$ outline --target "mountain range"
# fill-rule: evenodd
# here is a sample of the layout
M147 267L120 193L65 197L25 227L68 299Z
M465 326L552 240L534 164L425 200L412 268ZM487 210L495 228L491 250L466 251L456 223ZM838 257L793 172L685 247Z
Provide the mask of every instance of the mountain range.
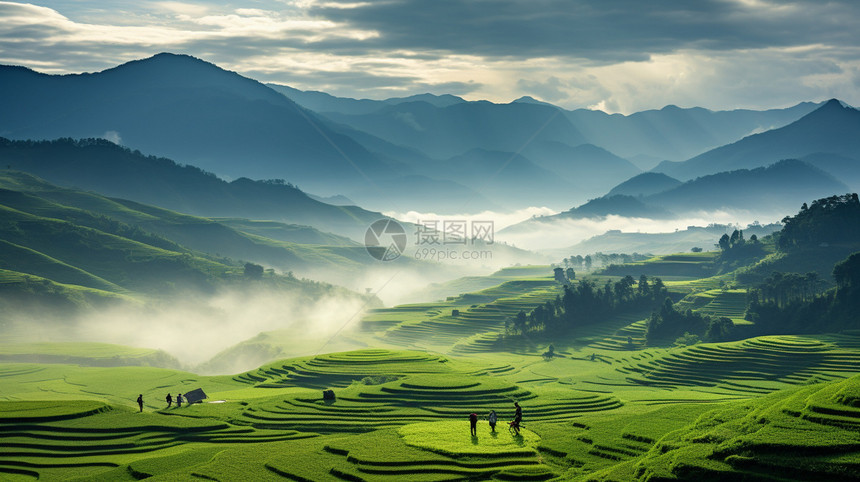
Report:
M130 62L99 73L57 76L41 74L22 67L0 67L0 102L11 115L0 116L0 136L17 139L91 138L104 137L153 155L171 157L230 178L287 178L296 184L325 179L325 186L340 188L351 186L357 177L386 175L393 168L388 162L372 154L350 138L333 131L313 113L300 107L289 99L258 82L224 70L210 63L184 55L160 54L147 59Z
M613 188L607 195L593 199L579 206L554 215L535 217L503 229L499 234L517 236L558 226L562 227L571 220L584 219L598 219L614 216L660 220L677 219L683 217L698 217L705 213L724 211L775 220L781 219L785 212L796 210L804 203L836 193L850 192L851 188L830 174L806 162L795 159L786 159L765 167L742 169L703 176L683 183L664 174L654 173L641 174Z
M342 195L373 210L398 211L403 205L415 210L452 212L459 205L451 199L469 198L468 208L474 211L532 205L566 209L604 193L662 160L679 161L709 155L707 150L738 141L746 135L779 128L783 129L820 106L805 102L790 108L761 111L740 110L715 112L699 108L685 109L673 106L624 116L582 109L570 111L525 97L504 105L428 94L383 100L349 99L257 82L193 57L165 53L96 73L69 75L45 75L23 67L0 66L0 100L7 114L0 117L0 135L9 139L104 138L151 155L168 157L226 178L283 179L310 193L326 196ZM823 169L853 170L856 148L830 146L795 155ZM714 172L689 167L690 175L674 175L665 163L658 170L683 180ZM728 162L725 169L759 167ZM819 127L840 120L812 119ZM837 113L826 112L820 116L828 118ZM791 129L808 130L804 125Z
M783 127L749 136L735 142L709 151L682 162L664 161L653 170L684 180L704 175L744 168L748 169L766 166L782 159L802 159L827 171L843 181L858 185L860 178L860 112L832 98L822 106L790 124Z

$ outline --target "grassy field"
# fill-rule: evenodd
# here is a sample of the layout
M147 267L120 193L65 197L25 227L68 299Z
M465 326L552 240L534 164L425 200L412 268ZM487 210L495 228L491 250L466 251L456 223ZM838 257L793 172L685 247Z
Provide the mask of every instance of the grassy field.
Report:
M219 355L221 359L303 346L308 355L278 359L241 373L207 376L155 366L159 352L111 345L3 343L0 352L0 480L266 480L431 481L454 480L793 480L857 480L860 470L860 332L821 335L765 336L729 342L673 346L645 346L645 312L618 316L558 338L533 337L514 343L501 339L507 317L554 298L560 291L547 266L511 268L488 277L461 279L437 290L463 288L459 293L422 303L373 310L327 345L335 353L316 353L324 342L277 332L262 334ZM712 257L688 255L656 258L643 264L652 276L665 276L670 293L682 308L742 321L746 292L726 277L683 276L706 268ZM205 403L166 408L165 396L198 388L208 393ZM524 409L520 434L508 430L516 400ZM474 411L480 418L476 436L469 435L468 415ZM498 413L499 423L492 432L486 418L492 409ZM540 356L551 342L557 351L553 359ZM594 277L598 284L618 278L604 273ZM143 414L134 400L143 395ZM322 391L331 389L335 398L326 399Z

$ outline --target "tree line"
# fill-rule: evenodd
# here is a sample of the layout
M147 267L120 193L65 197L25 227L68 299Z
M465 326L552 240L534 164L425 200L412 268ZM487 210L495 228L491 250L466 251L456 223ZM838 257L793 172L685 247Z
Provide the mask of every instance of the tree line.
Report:
M652 313L646 326L645 340L647 345L653 345L662 340L673 340L680 337L693 335L696 340L701 338L708 342L726 341L732 338L734 328L734 324L730 318L724 317L713 317L695 312L689 309L683 312L676 310L670 298L666 298L660 308Z
M796 216L786 216L781 222L785 225L778 236L778 245L781 250L789 250L793 248L838 243L855 243L860 237L860 202L856 193L832 196L813 201L808 207L805 202Z
M573 255L568 258L564 258L562 261L565 268L571 268L577 270L589 270L594 266L608 266L614 264L626 264L647 259L652 255L636 253L631 254L621 253L614 253L606 254L601 252L597 252L592 255Z
M521 335L531 333L560 334L569 332L578 327L598 322L610 316L627 312L655 307L667 297L668 291L660 278L649 279L643 274L637 282L632 276L627 276L615 282L608 280L601 289L594 281L584 279L575 284L563 285L563 292L553 300L549 300L529 311L521 310L512 318L506 320L506 333L510 335Z
M775 273L749 293L750 299L744 318L755 323L755 334L776 334L830 332L860 328L860 251L835 265L833 271L836 287L820 293L821 283L816 274Z

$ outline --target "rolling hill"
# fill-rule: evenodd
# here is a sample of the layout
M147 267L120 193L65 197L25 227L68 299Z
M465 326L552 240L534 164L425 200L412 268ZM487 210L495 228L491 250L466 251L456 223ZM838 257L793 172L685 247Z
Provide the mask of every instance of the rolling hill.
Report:
M339 272L339 276L327 277L334 281L347 273L355 273L362 268L373 265L377 261L368 255L364 246L346 238L318 231L308 227L273 222L231 218L221 221L193 216L118 198L109 198L89 192L57 187L25 173L0 170L0 203L6 210L2 218L9 221L24 216L40 216L28 222L36 229L58 223L66 223L71 231L90 229L113 234L173 253L206 254L211 262L226 264L222 271L236 270L234 264L241 260L299 274L310 273ZM63 260L74 268L96 261L85 254L71 262L64 255L54 256L54 249L63 249L64 243L45 234L35 237L26 229L10 229L2 239L19 246L20 251L31 247L36 252ZM20 255L8 257L7 263L14 263L13 269L69 283L75 279L58 278L39 271L27 271L36 265L33 260L25 260ZM120 278L138 283L144 276L125 275ZM119 285L124 285L112 277L98 274L100 282L108 279ZM412 261L405 257L393 263L400 265ZM97 283L83 283L94 288L107 289ZM101 241L92 244L95 250L101 249ZM92 273L85 265L83 272Z
M0 166L28 172L59 185L95 191L108 196L114 196L201 216L232 217L275 220L295 224L310 225L323 230L337 232L343 236L361 239L368 225L384 216L353 206L334 206L314 200L293 185L280 181L253 181L245 177L228 182L193 166L180 165L169 159L147 156L102 139L39 141L16 141L0 138Z

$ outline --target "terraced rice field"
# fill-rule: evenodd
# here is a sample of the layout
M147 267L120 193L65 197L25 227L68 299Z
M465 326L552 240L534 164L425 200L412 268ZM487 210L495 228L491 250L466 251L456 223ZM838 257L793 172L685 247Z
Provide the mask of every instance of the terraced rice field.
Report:
M705 252L701 253L689 253L658 256L647 260L618 266L612 266L603 271L607 274L617 276L629 275L637 277L642 274L660 277L666 281L681 278L692 278L697 279L706 278L713 275L714 268L713 263L714 259L718 253L714 252Z
M324 444L321 453L308 454L309 458L328 458L329 470L310 470L285 461L271 466L280 475L293 480L391 480L437 481L442 480L548 480L558 475L542 459L536 447L538 437L524 429L522 437L513 436L506 431L497 431L494 436L484 426L476 437L463 436L469 425L436 422L428 424L407 425L401 429L406 435L395 429L381 430ZM417 445L410 439L409 429L418 434ZM465 445L458 443L453 440L463 440ZM379 447L385 447L385 452L380 452Z
M152 367L101 368L64 364L0 363L0 480L129 480L153 477L157 480L339 480L358 481L537 480L729 479L740 476L763 481L772 475L819 480L858 480L860 472L860 357L860 331L814 336L767 336L732 342L665 348L644 346L646 312L616 317L555 339L536 337L498 342L506 318L556 297L560 287L537 267L527 267L521 280L495 273L506 280L497 286L439 301L370 311L351 335L356 345L376 348L279 360L240 374L209 377ZM739 320L743 314L745 290L720 288L721 278L679 279L666 282L681 308ZM167 410L161 402L166 392L184 391L202 386L214 402ZM683 255L656 259L654 269L709 263L707 256ZM514 400L524 407L523 431L517 437L505 425L514 415ZM133 358L147 352L105 345L90 358L108 358L119 352ZM39 347L43 352L69 356L79 353L56 346ZM495 433L490 431L485 417L493 409L500 417ZM477 435L470 436L468 414L480 414ZM541 357L549 342L555 344L556 358ZM133 398L144 392L144 413L139 413ZM336 398L324 399L326 389L332 389Z
M441 356L423 352L403 352L375 349L343 353L327 354L305 359L293 360L289 363L278 362L266 365L256 370L234 376L233 380L265 388L296 386L318 389L344 387L365 377L378 377L382 376L399 377L417 374L441 374L448 373L452 370L446 365L447 359Z
M854 377L848 380L821 384L775 393L769 396L715 410L688 427L668 435L634 465L621 466L591 476L596 479L617 479L625 474L646 478L685 478L693 474L699 479L710 480L730 478L737 480L829 480L838 481L857 480L860 476L860 410L857 403L860 378Z
M28 478L67 479L75 476L86 477L108 473L144 455L148 456L177 454L185 447L229 445L246 443L263 444L305 438L312 436L294 431L269 431L231 425L220 421L165 416L148 413L137 413L132 409L115 407L91 401L63 402L0 402L0 472L7 477L15 475ZM117 476L143 478L147 473L128 468L118 471Z
M487 366L475 371L463 372L450 367L447 359L419 352L388 352L380 349L315 357L289 365L272 365L234 377L238 381L253 384L260 389L296 385L320 389L336 387L336 400L323 400L320 391L309 397L300 396L273 400L245 408L232 419L237 423L263 428L279 428L319 433L359 433L420 422L462 419L471 412L489 413L492 409L513 418L513 402L528 403L529 420L561 420L573 418L587 412L616 409L623 405L616 397L584 392L546 393L539 394L506 381L502 376L514 375L518 370L509 365Z
M801 384L844 377L860 371L856 352L840 348L834 343L822 340L818 337L786 336L767 336L729 343L695 345L653 357L636 355L620 360L621 367L615 368L630 382L652 387L671 388L696 386L725 393L758 394L768 393L780 388L780 384Z
M555 298L560 292L560 286L550 277L544 278L508 281L491 288L454 297L444 303L407 305L391 309L373 310L362 319L360 328L363 332L376 334L382 343L411 349L430 349L443 352L459 347L456 351L465 354L462 344L481 339L485 348L487 340L497 338L498 333L504 333L504 322L521 310L529 311L539 304Z
M688 295L677 304L677 309L682 310L691 309L707 315L719 317L726 317L732 319L735 324L749 324L744 318L747 302L747 293L745 289L713 289L711 290L694 292Z

